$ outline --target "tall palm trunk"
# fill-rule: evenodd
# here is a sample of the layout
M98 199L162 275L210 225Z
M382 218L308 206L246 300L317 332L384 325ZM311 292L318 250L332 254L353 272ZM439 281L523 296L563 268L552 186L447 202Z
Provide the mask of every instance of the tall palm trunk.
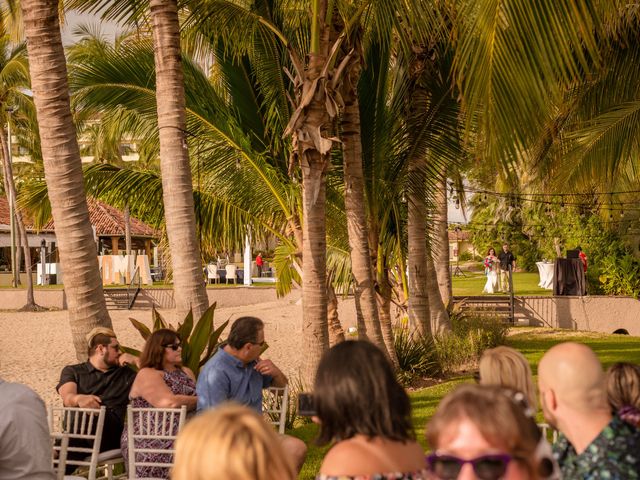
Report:
M303 344L305 359L302 368L303 382L308 385L313 384L318 364L322 355L328 348L326 272L326 225L325 221L326 177L332 142L325 134L329 125L329 114L325 101L327 97L322 73L329 54L329 29L326 23L327 0L312 0L312 27L311 50L308 56L308 62L304 69L298 59L294 59L301 86L296 97L297 106L283 135L292 137L292 157L298 160L302 173L303 207L303 279Z
M432 333L440 333L451 330L449 315L441 296L434 264L431 253L427 252L426 266L427 272L427 290L429 305L431 328Z
M394 338L392 326L391 303L392 289L389 281L385 258L381 248L380 247L377 257L378 262L377 267L377 278L379 289L376 299L378 303L380 320L383 337L390 360L394 368L399 368L399 363L394 344Z
M27 233L21 213L17 209L15 212L15 221L17 228L21 245L24 253L26 275L27 293L27 298L26 303L21 310L38 310L39 306L35 302L33 286L33 279L31 275L31 267L32 263L28 241ZM5 189L7 193L7 196L11 196L14 200L14 205L17 198L17 194L14 181L12 165L10 161L9 146L6 141L7 135L3 126L0 125L0 138L2 159ZM19 279L19 267L20 263L19 256L17 260L18 277Z
M426 159L420 156L410 158L408 168L409 179L407 192L408 210L408 222L407 226L408 242L408 276L409 290L408 315L410 324L420 335L431 335L430 309L427 285L427 218L426 213L427 209L425 187L425 169Z
M209 306L203 279L200 251L196 234L192 178L185 136L185 103L177 5L176 0L151 0L150 5L153 28L154 54L156 73L157 107L160 148L160 158L166 226L173 267L174 295L178 317L182 316L191 308L195 317L199 318Z
M330 281L327 282L328 314L328 322L329 344L332 346L345 340L345 334L339 319L338 308L338 301L333 287Z
M448 224L448 214L446 174L445 168L437 182L435 197L435 211L433 216L434 224L433 229L434 233L431 245L432 256L435 268L441 299L447 309L450 305L452 294L452 286L449 251Z
M26 34L32 88L36 108L46 180L54 220L60 260L64 274L64 283L73 340L78 360L86 359L86 334L96 326L111 327L111 321L105 303L84 189L80 154L70 108L66 66L58 18L58 0L23 0L21 4Z
M125 247L127 255L131 255L132 251L131 231L130 212L128 203L123 210L123 215L125 234Z
M315 164L310 165L303 174L303 210L304 214L303 233L303 337L305 356L303 367L303 377L308 385L312 385L320 358L329 345L328 336L326 282L326 235L325 212L325 193L326 182L324 169L320 168L319 152L314 151L315 155L307 154Z
M386 352L385 344L383 340L374 287L374 278L368 241L369 237L366 219L361 137L360 114L358 99L355 88L360 76L360 60L358 56L353 60L349 76L343 84L343 97L345 105L341 123L342 131L345 196L345 207L346 211L348 235L351 252L351 264L355 285L355 292L364 322L365 332L358 332L359 336L366 338Z

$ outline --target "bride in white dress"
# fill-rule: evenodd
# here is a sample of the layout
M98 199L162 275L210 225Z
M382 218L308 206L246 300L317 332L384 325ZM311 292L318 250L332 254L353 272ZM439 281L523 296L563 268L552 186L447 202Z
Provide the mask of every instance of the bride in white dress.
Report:
M486 283L482 292L492 294L498 291L499 287L498 282L498 269L499 261L495 254L495 248L490 248L484 261L485 271L487 279Z

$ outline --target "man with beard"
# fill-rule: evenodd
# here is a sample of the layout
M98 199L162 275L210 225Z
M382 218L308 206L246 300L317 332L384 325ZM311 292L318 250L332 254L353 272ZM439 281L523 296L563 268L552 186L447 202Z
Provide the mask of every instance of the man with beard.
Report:
M119 344L112 329L101 327L96 327L87 335L88 349L88 361L79 364L67 366L62 370L59 384L56 388L62 399L63 405L68 407L99 408L104 405L106 409L101 446L101 452L120 448L120 438L123 430L130 389L136 374L133 370L126 366L129 363L137 363L137 359L131 355L121 353ZM87 446L74 442L74 446ZM69 458L72 454L78 452L69 452ZM80 453L80 458L87 455Z
M541 359L538 370L538 381L543 413L549 424L562 433L554 448L554 454L560 466L563 479L619 479L631 480L640 478L640 431L612 414L607 399L604 373L600 361L590 348L582 344L567 342L552 347Z

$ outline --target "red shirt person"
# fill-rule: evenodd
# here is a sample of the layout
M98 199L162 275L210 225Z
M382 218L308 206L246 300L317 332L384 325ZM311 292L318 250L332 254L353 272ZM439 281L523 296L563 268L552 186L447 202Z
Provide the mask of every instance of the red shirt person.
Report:
M258 277L261 277L262 275L262 271L263 265L264 263L260 252L257 256L256 259L256 264L258 271Z
M585 274L587 272L588 262L586 254L581 250L583 249L579 246L575 249L579 251L579 252L578 256L581 261L583 265L584 270Z

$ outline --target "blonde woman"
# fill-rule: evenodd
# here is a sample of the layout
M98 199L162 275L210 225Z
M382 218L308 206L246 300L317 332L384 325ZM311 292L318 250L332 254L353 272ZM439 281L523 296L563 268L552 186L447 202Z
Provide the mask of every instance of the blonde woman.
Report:
M500 346L485 350L480 360L479 366L480 384L488 386L496 386L518 392L523 396L527 406L526 414L533 418L537 410L537 396L530 366L527 360L518 350L505 346ZM557 462L553 459L551 447L544 436L540 436L535 453L536 462L538 466L538 473L540 479L553 480L560 478L560 471Z
M518 391L524 394L529 406L534 412L537 411L537 398L530 365L523 355L518 351L512 348L504 346L500 346L495 348L485 350L480 360L479 366L480 384L487 385L494 385Z
M247 407L229 403L215 409L206 411L188 423L178 437L176 444L175 462L171 477L174 480L212 480L223 479L246 480L292 480L296 478L293 467L287 459L281 447L279 438L273 429L263 421L259 415Z

